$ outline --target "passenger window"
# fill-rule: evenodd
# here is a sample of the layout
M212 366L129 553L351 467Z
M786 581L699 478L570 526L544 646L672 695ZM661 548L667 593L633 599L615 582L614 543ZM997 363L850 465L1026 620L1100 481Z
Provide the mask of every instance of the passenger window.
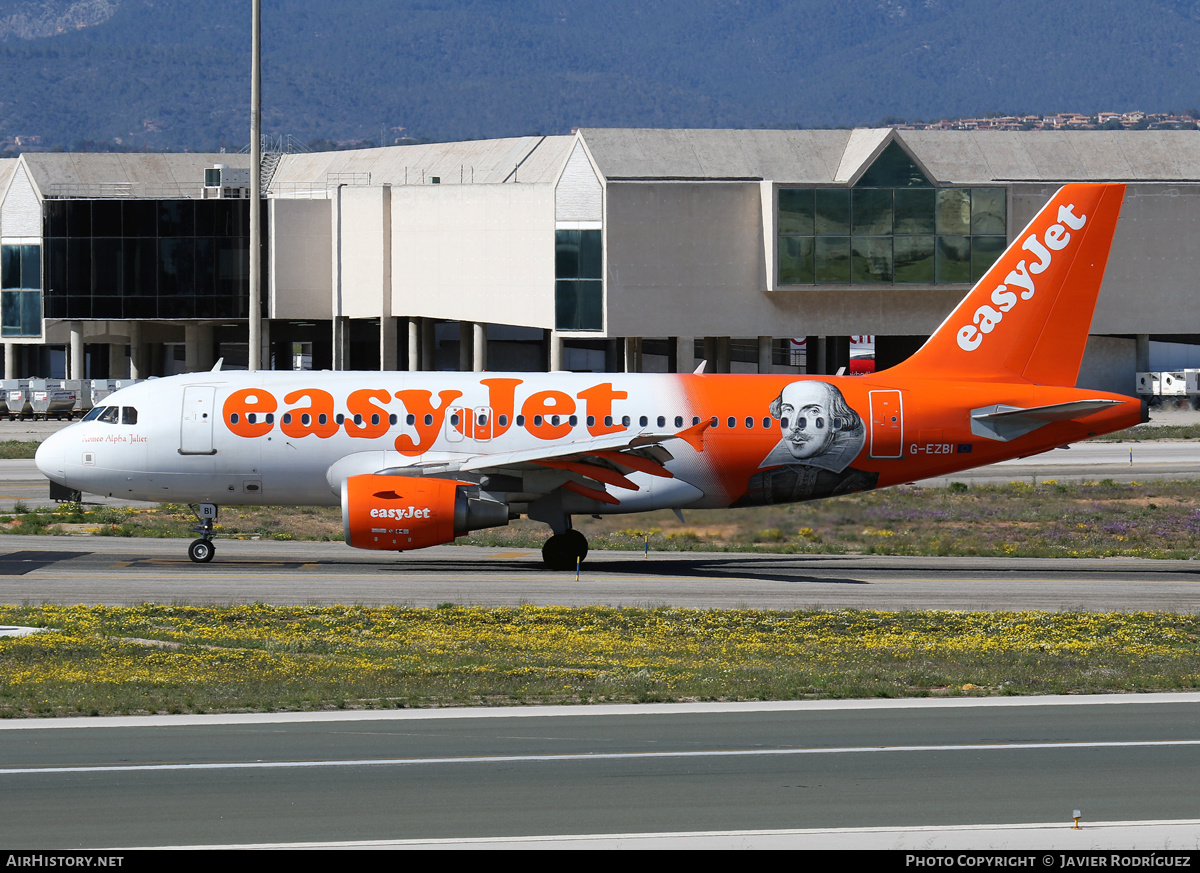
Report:
M498 415L498 423L500 427L506 427L508 424L508 416L504 414Z
M274 413L267 413L265 416L265 420L267 424L274 424Z
M736 428L736 418L732 416L727 418L727 427L731 429Z
M458 414L455 413L450 416L450 422L451 426L456 427L459 425L460 418Z
M683 427L684 420L682 416L675 416L675 427Z
M301 416L301 421L302 425L306 426L310 425L312 420L310 415L307 413L303 413Z
M648 424L648 418L645 416L641 416L639 420L639 427L646 427Z
M543 422L543 417L540 415L535 415L533 418L533 425L536 427L540 427Z
M586 419L587 426L591 427L595 426L595 422L596 420L594 415L588 415Z
M622 416L622 426L626 427L630 427L631 420L629 416Z
M362 425L363 420L361 414L356 413L353 417L354 425Z
M664 416L658 416L657 421L657 427L662 428L666 426L666 420Z
M745 427L748 429L752 429L754 426L754 421L753 417L748 416L745 420Z
M771 418L768 416L764 416L762 420L762 427L765 429L769 429L771 426Z
M518 427L523 427L525 424L525 419L524 415L517 415L515 422Z
M371 417L371 422L374 427L380 424L380 417L378 413L373 413ZM360 418L362 417L356 415L356 419Z
M256 424L256 413L247 413L247 422L250 424Z
M797 420L797 428L803 430L807 429L807 421L806 417L802 416Z
M575 414L568 417L568 424L573 428L577 426L578 422L578 418Z
M551 425L557 427L560 423L560 415L552 415L551 418Z
M604 425L607 427L611 427L613 424L613 417L610 415L606 415L604 419Z
M786 416L780 419L781 428L786 431L789 427L789 420Z
M425 426L431 426L433 423L433 418L432 414L426 414L424 417L424 422Z
M283 414L282 420L282 424L287 425L292 423L292 414L290 412Z

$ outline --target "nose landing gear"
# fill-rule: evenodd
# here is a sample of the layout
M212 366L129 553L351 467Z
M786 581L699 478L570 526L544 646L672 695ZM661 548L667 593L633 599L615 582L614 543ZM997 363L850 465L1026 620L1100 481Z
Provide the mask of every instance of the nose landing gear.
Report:
M188 505L200 523L192 529L201 535L200 539L195 540L188 546L188 556L194 563L209 563L215 555L215 547L212 541L214 534L214 524L218 514L218 507L213 504Z

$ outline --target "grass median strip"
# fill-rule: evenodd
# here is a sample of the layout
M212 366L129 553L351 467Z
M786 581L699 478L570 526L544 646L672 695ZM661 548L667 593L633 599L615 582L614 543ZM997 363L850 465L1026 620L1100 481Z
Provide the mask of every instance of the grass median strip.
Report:
M669 551L742 551L746 552L1017 557L1130 557L1186 559L1200 557L1200 480L1060 483L1048 478L994 485L954 483L947 487L904 487L844 496L810 503L725 510L688 510L682 523L669 511L575 521L594 549ZM65 534L135 537L194 537L195 521L187 507L167 504L131 509L64 504L56 509L0 515L0 532L15 534ZM217 536L268 540L341 541L343 530L339 507L222 507ZM540 549L550 531L542 524L522 518L507 526L478 532L457 542L513 550Z
M0 638L0 717L526 704L1074 693L1200 689L1200 616L1154 613L784 611L541 607L481 608L444 605L435 609L391 607L205 607L147 604L136 607L0 607L0 623L53 629L24 637Z

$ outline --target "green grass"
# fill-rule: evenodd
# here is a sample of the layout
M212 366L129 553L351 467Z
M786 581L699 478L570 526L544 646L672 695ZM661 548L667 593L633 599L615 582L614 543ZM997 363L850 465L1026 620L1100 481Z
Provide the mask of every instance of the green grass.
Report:
M434 609L403 608L142 605L137 607L0 607L0 623L54 628L51 632L0 640L0 717L488 705L1087 693L1200 689L1200 616L1153 613L1012 613L716 610L559 607L471 608L446 603Z
M640 551L648 544L651 551L740 551L744 552L1042 557L1136 557L1186 559L1200 557L1200 480L1181 481L1060 483L1050 479L975 486L957 482L943 488L899 487L809 503L726 510L686 511L683 524L670 512L574 519L592 548ZM186 507L168 504L142 509L89 508L67 503L55 509L0 515L0 532L15 534L80 534L138 537L194 538L195 519ZM335 542L343 537L339 507L222 507L217 532L219 537ZM479 531L456 541L462 544L539 550L550 533L545 525L522 518L505 527Z

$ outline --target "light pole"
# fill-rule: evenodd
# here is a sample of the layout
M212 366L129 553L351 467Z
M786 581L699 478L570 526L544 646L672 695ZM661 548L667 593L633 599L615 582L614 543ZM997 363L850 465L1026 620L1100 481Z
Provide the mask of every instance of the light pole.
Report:
M252 0L252 63L251 106L251 184L249 259L249 340L248 369L256 372L259 368L262 356L261 343L261 151L261 0Z

